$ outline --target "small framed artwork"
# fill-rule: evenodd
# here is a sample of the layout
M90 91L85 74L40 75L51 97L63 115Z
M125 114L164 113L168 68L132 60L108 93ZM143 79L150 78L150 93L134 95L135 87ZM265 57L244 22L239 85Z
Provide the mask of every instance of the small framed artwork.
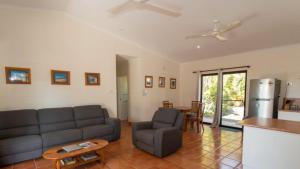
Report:
M170 78L170 89L176 89L176 79L174 78Z
M6 81L7 84L31 84L31 70L28 68L9 67L8 67L5 67Z
M153 76L145 76L145 88L153 88Z
M165 88L165 77L159 77L159 87L161 88Z
M53 70L51 70L51 71L51 83L55 85L70 85L70 71Z
M100 84L100 73L85 73L85 85L90 86L99 86Z

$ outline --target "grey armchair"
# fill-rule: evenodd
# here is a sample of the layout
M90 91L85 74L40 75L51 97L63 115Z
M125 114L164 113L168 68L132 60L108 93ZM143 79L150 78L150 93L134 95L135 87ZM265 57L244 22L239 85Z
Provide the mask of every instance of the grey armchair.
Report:
M133 143L136 147L154 155L160 157L164 157L168 155L177 151L182 145L182 132L184 117L182 113L175 109L159 109L154 115L152 121L148 122L141 122L133 123L132 128L132 139Z

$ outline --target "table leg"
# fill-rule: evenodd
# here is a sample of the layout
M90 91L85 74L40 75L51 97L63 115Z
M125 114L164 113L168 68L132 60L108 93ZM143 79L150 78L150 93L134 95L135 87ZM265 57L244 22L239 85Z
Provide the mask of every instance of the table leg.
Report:
M61 165L60 160L55 160L54 163L54 168L59 169L61 169Z
M188 120L187 115L188 114L184 113L184 131L187 131Z
M98 150L97 153L100 157L101 163L103 166L105 163L105 158L103 150Z

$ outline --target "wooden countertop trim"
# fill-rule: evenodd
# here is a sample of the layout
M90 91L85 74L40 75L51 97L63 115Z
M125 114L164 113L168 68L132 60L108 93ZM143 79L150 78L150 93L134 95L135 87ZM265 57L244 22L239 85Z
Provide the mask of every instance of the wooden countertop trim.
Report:
M255 118L249 118L244 120L240 122L241 125L251 127L260 128L265 129L278 131L291 133L300 134L300 122L284 120L275 119L265 118L257 118L253 117Z

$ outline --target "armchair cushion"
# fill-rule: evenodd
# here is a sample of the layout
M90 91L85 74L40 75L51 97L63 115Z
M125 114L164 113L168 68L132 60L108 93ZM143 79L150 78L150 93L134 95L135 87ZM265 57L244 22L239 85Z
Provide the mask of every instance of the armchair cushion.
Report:
M182 131L175 127L167 127L169 128L165 128L157 129L155 132L154 139L154 143L155 147L154 149L155 155L160 156L158 157L163 157L174 152L180 147L182 146ZM173 144L170 144L171 143Z
M136 133L136 138L139 142L143 142L145 144L149 144L147 145L153 146L154 144L154 135L156 130L154 129L147 129L143 130L138 130Z
M137 140L136 135L139 130L152 129L153 123L151 122L136 122L132 124L132 141L135 146L137 146Z
M175 123L177 116L179 112L178 110L174 109L159 109L155 114L153 117L153 128L156 129L167 127L172 127Z

